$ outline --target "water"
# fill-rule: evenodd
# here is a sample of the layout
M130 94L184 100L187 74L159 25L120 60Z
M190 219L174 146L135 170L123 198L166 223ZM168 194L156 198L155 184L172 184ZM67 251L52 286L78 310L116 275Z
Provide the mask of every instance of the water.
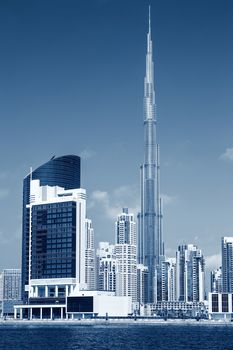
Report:
M110 350L120 349L127 350L147 349L154 350L180 350L184 349L213 350L233 350L233 325L203 325L199 324L191 325L171 325L167 324L157 325L114 325L98 326L62 325L58 326L40 325L21 325L0 325L0 350L12 350L66 350L87 350L91 349Z

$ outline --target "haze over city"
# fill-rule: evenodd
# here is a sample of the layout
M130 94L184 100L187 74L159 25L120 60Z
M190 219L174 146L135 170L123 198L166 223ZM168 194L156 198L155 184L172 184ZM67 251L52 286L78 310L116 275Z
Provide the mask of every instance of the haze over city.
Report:
M84 1L57 1L54 7L54 1L43 1L37 2L0 2L1 49L2 53L0 96L1 134L0 205L1 211L0 236L2 249L0 267L20 267L21 244L22 182L31 167L35 168L50 159L53 155L76 154L82 157L82 187L87 189L88 216L93 222L96 243L101 240L114 241L114 222L122 207L127 206L136 214L139 209L139 167L143 160L143 82L145 65L148 1L121 1L96 0L88 4ZM232 112L232 71L233 53L232 42L233 26L232 22L233 8L231 1L182 1L161 1L150 1L152 14L152 33L154 45L155 78L158 127L158 139L161 149L161 189L164 200L164 235L166 254L172 257L179 243L196 243L204 252L208 268L219 267L220 236L233 234L232 208L233 204L232 175L233 171Z

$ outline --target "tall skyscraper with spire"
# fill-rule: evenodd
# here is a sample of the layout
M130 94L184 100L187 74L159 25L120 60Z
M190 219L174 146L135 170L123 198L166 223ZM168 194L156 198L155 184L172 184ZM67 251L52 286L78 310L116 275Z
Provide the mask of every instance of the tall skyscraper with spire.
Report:
M141 210L138 216L138 263L148 267L148 294L147 299L149 303L155 302L159 297L160 265L164 255L164 247L162 233L162 213L160 191L160 173L159 146L156 139L156 110L155 99L154 76L154 70L151 31L151 25L150 6L149 9L149 28L147 36L146 72L144 83L144 163L140 166L141 178Z

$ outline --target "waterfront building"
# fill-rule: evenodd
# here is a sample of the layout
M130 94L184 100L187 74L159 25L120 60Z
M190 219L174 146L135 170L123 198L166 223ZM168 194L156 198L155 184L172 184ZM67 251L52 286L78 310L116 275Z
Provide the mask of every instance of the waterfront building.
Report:
M175 301L161 301L156 303L155 307L151 309L151 313L153 316L153 313L161 316L170 317L184 318L186 317L190 318L194 317L207 318L208 311L207 308L207 302L204 301L200 302L195 302Z
M99 246L97 250L97 288L98 290L107 291L111 291L115 292L116 290L116 261L115 246L111 244L108 242L99 242Z
M221 244L222 242L222 290L224 293L227 292L232 293L233 291L233 237L222 237Z
M92 226L92 222L90 219L86 219L85 222L85 232L86 236L85 243L86 241L85 256L85 281L88 290L95 290L96 288L96 278L95 263L95 259L94 238L94 230Z
M116 296L114 292L102 291L88 291L84 290L80 291L76 286L65 300L64 305L55 304L51 305L44 305L36 304L16 305L14 308L14 318L24 319L24 314L28 314L28 319L48 319L53 320L54 318L61 319L66 318L64 319L78 320L86 318L105 317L106 321L110 317L126 317L132 314L133 310L131 297ZM62 314L58 314L60 310Z
M128 213L128 208L123 208L122 213L118 217L115 223L115 231L116 243L115 247L116 259L116 295L121 296L128 296L132 297L132 301L135 302L137 301L137 273L136 246L136 224L134 221L134 215Z
M30 181L36 179L40 180L40 186L59 186L65 189L75 189L80 188L80 157L73 155L67 155L60 157L54 157L50 160L44 164L40 166L25 177L23 183L23 203L22 226L22 293L22 297L25 303L28 297L28 293L25 289L25 287L29 282L29 225L30 227L29 209L27 206L30 201Z
M190 301L196 302L200 302L204 301L205 297L205 263L204 258L200 249L199 249L194 245L190 244L188 245L183 245L179 246L176 255L176 299L179 301L191 302Z
M21 299L21 270L19 269L5 269L1 272L0 277L0 292L1 314L4 315L13 315L14 311L14 305L18 305L20 303Z
M233 302L232 293L209 293L209 299L208 297L209 305L209 318L212 319L216 320L220 320L222 319L227 320L227 319L232 321L233 309Z
M214 293L221 293L222 291L222 269L221 267L215 270L211 271L211 292Z
M137 242L138 248L138 263L148 267L148 302L153 303L157 298L157 286L160 291L161 289L160 283L161 279L161 263L164 259L164 246L162 234L162 209L160 193L160 181L159 148L156 138L156 113L154 79L154 69L152 47L150 13L149 15L149 30L147 36L146 72L144 83L144 157L144 161L140 168L141 180L141 209L138 215L138 238Z
M76 286L80 289L86 289L85 278L85 230L86 208L86 191L80 188L67 190L58 186L40 186L40 180L30 180L30 202L27 206L29 213L29 272L28 285L25 286L29 296L28 304L33 305L40 303L42 308L55 304L61 304L58 312L64 313L65 303L65 299Z
M104 291L80 291L75 289L70 295L67 299L67 317L71 316L73 319L78 318L82 315L89 315L89 317L98 316L107 318L112 316L117 317L126 317L130 314L132 314L132 302L131 297L123 296L116 296L114 292Z

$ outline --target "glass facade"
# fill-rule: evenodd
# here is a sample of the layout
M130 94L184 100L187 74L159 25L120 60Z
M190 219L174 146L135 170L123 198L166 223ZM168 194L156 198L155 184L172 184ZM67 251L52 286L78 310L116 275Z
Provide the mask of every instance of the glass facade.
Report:
M32 241L31 274L31 279L58 278L75 277L76 273L75 269L76 259L76 202L63 202L61 203L57 203L41 205L36 205L32 207Z
M80 157L73 155L69 155L60 157L53 158L33 171L31 175L32 179L39 179L41 186L49 185L50 186L59 186L65 188L66 190L71 189L80 188ZM29 211L26 207L27 204L29 204L30 188L30 174L25 177L23 185L23 207L22 230L22 297L24 301L27 301L27 293L25 293L25 285L28 285L29 269Z
M67 300L67 312L78 312L93 313L93 296L81 296L79 297L68 297Z

